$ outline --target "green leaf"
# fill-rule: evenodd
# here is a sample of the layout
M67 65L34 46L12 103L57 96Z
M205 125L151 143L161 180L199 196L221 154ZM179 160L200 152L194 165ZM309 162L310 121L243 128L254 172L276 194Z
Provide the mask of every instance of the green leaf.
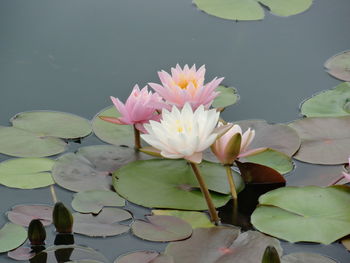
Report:
M21 226L15 224L9 223L7 223L1 228L0 233L0 253L6 252L10 250L12 250L18 247L24 243L27 238L27 233L25 229Z
M46 158L19 158L17 159L11 159L0 163L0 183L9 187L24 189L31 189L43 187L54 184L54 182L51 176L51 170L55 162L53 160Z
M268 7L271 13L281 16L287 17L288 16L295 15L303 12L310 8L312 4L313 0L257 0L261 3Z
M350 81L350 50L348 50L340 53L330 58L325 62L324 67L327 69L329 74L338 79L346 81Z
M303 103L301 107L301 113L308 117L335 117L346 116L350 115L350 83L345 82L340 84L335 88L330 90L324 91L310 98Z
M96 214L100 212L104 206L125 206L125 200L112 191L96 190L91 190L89 191L85 191L77 193L74 197L72 204L72 208L77 211L81 213L92 213Z
M190 167L186 161L182 160L175 160L155 159L157 160L137 161L129 164L117 170L113 175L113 184L117 192L126 199L132 202L146 207L179 209L188 210L206 210L207 206L202 194L199 189L199 185ZM199 166L199 168L210 190L217 192L212 194L213 201L217 207L222 206L229 200L230 196L228 195L230 191L227 181L225 168L221 165L203 161ZM242 190L243 186L242 180L235 172L235 180L238 191Z
M349 234L350 234L350 187L344 186L335 186L323 188L311 186L305 187L286 187L277 189L269 192L263 195L259 198L260 206L256 209L252 215L252 224L260 231L279 238L292 242L297 242L301 241L310 242L316 242L325 244L329 244Z
M324 256L318 254L308 253L293 253L282 257L282 263L336 263L336 261Z
M220 86L215 90L220 93L214 100L212 106L215 108L224 108L230 106L234 104L238 101L239 97L239 96L236 89L231 87Z
M198 228L207 228L216 226L210 221L210 220L207 214L201 212L191 211L171 210L152 210L152 214L157 215L169 215L177 217L182 219L189 223L192 227L193 229Z

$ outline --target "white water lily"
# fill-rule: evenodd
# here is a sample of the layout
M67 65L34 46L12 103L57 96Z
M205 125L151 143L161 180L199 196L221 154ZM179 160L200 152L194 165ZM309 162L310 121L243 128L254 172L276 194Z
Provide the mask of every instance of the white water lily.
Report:
M161 155L166 158L175 159L183 158L194 163L200 163L202 160L202 152L213 144L219 135L217 130L215 130L219 117L219 113L214 109L210 110L206 110L203 105L199 106L193 113L192 107L187 102L181 111L174 106L171 111L163 109L162 114L162 118L160 122L150 120L149 124L145 124L144 126L148 134L141 135L142 139L160 151Z

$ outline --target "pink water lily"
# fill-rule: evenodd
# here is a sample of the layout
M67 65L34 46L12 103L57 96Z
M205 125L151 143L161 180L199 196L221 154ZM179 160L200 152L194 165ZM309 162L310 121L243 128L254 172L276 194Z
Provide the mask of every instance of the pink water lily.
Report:
M190 69L188 65L185 65L183 69L177 64L175 68L171 68L171 75L163 70L158 73L162 85L154 83L148 83L169 105L174 105L181 109L186 103L190 104L193 110L197 109L200 105L204 105L205 108L209 108L214 100L219 94L219 93L215 91L224 78L215 78L207 84L204 84L206 70L204 65L197 70L194 64Z

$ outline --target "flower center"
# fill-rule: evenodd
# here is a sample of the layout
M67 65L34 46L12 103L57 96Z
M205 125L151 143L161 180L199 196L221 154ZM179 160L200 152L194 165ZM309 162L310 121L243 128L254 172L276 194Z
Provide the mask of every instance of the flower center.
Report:
M187 89L188 86L191 82L195 88L198 88L198 84L197 79L193 78L195 77L190 77L182 76L178 82L177 85L182 89Z

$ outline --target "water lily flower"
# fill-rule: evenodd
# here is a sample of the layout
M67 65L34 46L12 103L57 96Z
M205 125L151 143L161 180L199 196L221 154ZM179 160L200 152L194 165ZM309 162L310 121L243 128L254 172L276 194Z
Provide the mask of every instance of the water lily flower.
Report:
M195 111L200 105L204 105L206 109L210 107L215 97L219 95L215 90L223 80L223 78L215 78L207 84L204 84L206 70L204 65L197 70L194 64L190 69L188 65L185 65L183 69L177 64L175 68L171 68L171 75L164 71L157 72L162 84L150 83L148 84L162 97L163 97L168 104L181 108L188 102Z
M330 186L335 185L344 179L345 179L350 182L350 173L348 172L345 172L346 171L342 172L342 175L330 184ZM350 156L348 159L348 171L349 171L350 167Z

